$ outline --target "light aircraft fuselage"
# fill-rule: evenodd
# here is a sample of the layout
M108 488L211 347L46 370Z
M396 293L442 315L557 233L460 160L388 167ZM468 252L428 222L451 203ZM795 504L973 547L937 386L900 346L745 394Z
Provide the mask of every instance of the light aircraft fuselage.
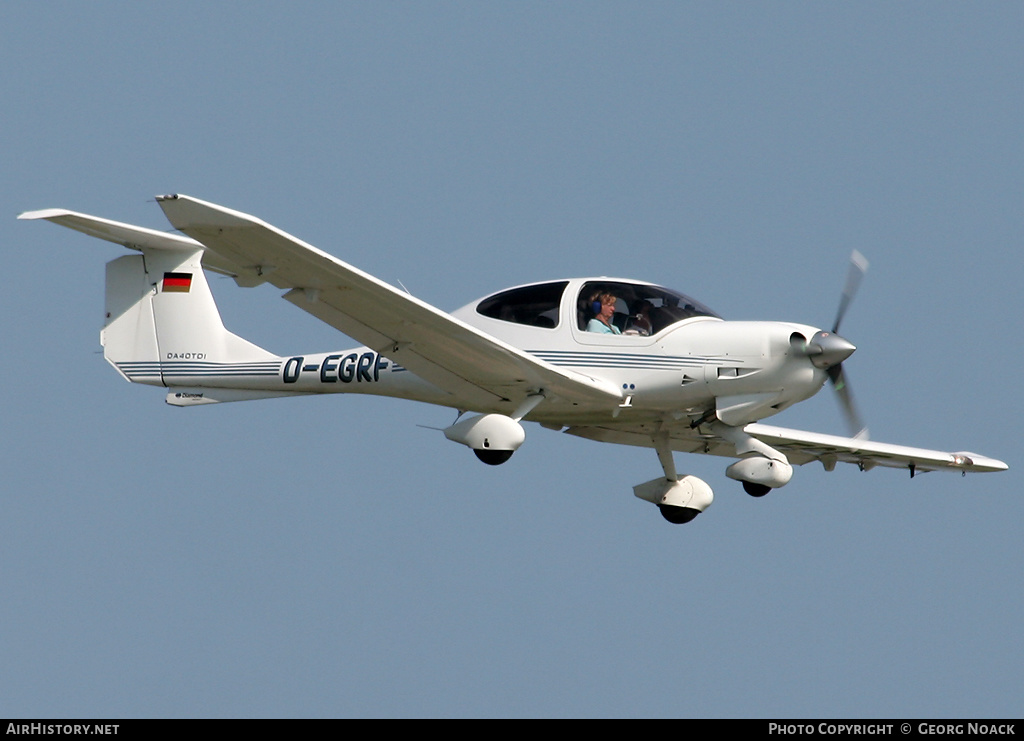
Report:
M25 219L44 219L136 250L107 264L106 318L101 337L106 359L130 382L166 387L169 405L189 406L286 396L358 393L402 398L457 409L457 420L443 431L448 439L471 448L486 464L502 464L525 442L524 420L591 440L654 448L664 475L634 487L635 496L656 504L669 522L688 522L714 499L710 485L694 476L677 474L672 451L710 454L737 459L725 471L755 497L788 484L795 466L818 460L829 471L839 462L910 469L911 474L930 470L999 471L1005 463L972 453L935 451L868 441L842 367L855 349L837 330L868 263L855 252L838 314L830 330L789 322L727 321L689 296L651 283L610 277L564 279L518 286L492 294L448 314L252 216L185 196L171 195L156 199L181 236L55 208L21 215ZM286 292L283 298L364 344L348 350L279 356L249 342L224 328L205 275L206 269L231 276L242 288L268 283ZM851 438L765 426L758 422L816 394L827 381L833 383L852 434Z

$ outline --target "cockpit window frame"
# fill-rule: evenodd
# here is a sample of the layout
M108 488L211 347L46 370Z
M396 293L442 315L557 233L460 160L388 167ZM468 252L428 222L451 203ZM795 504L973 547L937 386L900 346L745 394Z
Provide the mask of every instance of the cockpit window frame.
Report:
M527 285L505 290L487 297L478 302L475 308L476 314L517 325L549 330L557 329L561 324L561 306L570 281L562 280Z

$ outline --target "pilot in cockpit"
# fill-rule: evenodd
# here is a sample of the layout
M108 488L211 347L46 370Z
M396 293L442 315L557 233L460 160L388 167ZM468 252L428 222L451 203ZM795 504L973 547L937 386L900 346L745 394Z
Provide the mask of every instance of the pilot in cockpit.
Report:
M606 292L599 292L591 298L591 309L595 315L587 324L587 331L591 332L621 335L620 329L614 325L612 321L617 301L615 296Z

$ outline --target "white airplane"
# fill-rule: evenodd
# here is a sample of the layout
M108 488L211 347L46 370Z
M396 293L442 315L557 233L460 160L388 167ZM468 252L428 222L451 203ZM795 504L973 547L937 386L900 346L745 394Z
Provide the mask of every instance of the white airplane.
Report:
M689 522L713 502L712 488L698 477L677 474L673 450L738 458L724 472L755 497L789 483L795 466L818 460L830 472L838 462L909 469L910 474L944 469L964 472L1005 471L1006 463L972 453L932 451L869 441L857 414L841 366L856 348L836 332L867 264L856 252L832 330L785 322L727 321L686 295L646 282L603 277L549 281L511 288L475 301L450 315L250 215L182 195L156 198L171 224L187 237L59 209L24 212L19 219L44 219L141 252L109 261L106 270L106 321L100 337L105 357L127 381L168 388L166 402L175 406L327 393L361 393L404 398L454 408L459 417L443 432L448 439L471 448L484 463L504 463L525 442L524 420L588 439L655 449L664 474L634 487L635 496L655 504L670 523ZM226 331L204 274L204 269L231 276L243 288L266 283L288 291L282 297L365 345L345 351L281 357ZM844 437L766 426L758 422L818 393L827 379L833 383L854 436Z

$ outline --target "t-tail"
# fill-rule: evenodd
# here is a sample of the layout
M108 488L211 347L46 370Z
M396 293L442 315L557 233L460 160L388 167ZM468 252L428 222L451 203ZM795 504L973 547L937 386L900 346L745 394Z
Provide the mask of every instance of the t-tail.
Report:
M140 251L106 263L105 321L100 335L106 360L130 382L169 387L167 402L178 406L292 395L278 390L283 359L226 330L203 271L203 245L188 238L59 209L23 213L21 219L43 219Z

